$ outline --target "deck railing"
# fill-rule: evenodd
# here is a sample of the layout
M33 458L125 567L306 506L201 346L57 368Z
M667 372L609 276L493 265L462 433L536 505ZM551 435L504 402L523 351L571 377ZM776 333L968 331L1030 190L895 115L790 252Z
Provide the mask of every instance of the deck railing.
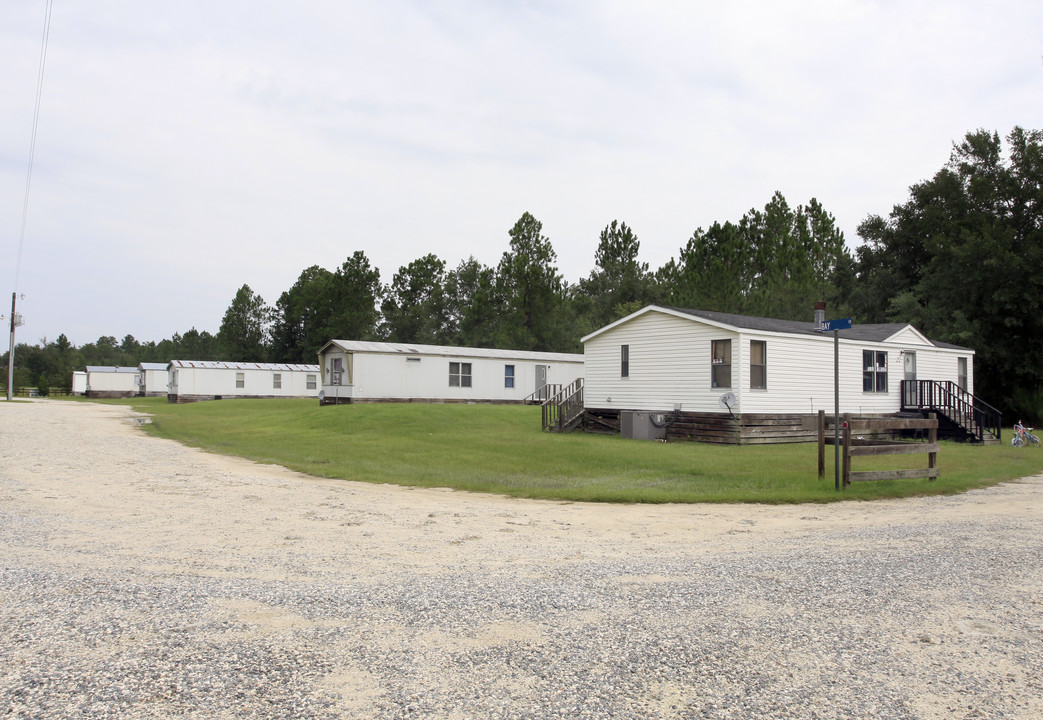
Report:
M561 391L562 385L559 383L549 383L544 385L525 398L524 404L542 404Z
M979 442L984 442L986 432L998 441L1001 436L1002 412L973 395L952 381L914 380L903 380L901 384L901 410L914 412L933 411L941 414L964 429Z
M562 432L584 413L583 384L583 378L579 378L546 399L542 404L542 429L557 432Z

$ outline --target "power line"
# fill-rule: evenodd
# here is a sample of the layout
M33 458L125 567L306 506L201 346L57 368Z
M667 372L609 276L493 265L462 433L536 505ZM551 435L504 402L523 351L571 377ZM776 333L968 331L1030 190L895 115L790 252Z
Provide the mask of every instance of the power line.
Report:
M8 358L7 391L6 395L8 402L12 400L14 373L15 339L15 329L22 324L20 316L16 311L16 301L28 209L40 109L52 6L52 0L47 0L43 35L37 81L37 88L28 162L27 174L17 255L15 266L14 292L12 294L12 302L10 324L10 336Z
M39 67L38 72L34 114L32 126L28 164L17 257L15 267L15 290L17 291L20 272L20 266L24 242L35 153L35 149L41 102L51 14L53 0L47 0Z

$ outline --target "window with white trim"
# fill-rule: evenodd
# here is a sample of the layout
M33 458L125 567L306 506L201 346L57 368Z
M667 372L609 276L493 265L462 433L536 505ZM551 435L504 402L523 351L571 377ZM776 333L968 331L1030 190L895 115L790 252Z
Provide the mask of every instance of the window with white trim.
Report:
M621 378L629 378L629 345L621 345L621 349L620 374Z
M515 365L505 365L504 387L512 390L515 386Z
M731 357L731 339L726 340L711 340L711 355L712 359L711 376L711 387L716 388L732 388Z
M243 389L245 386L245 373L241 372L236 372L236 389Z
M888 393L887 352L883 351L863 350L863 392L882 393Z
M281 377L281 373L273 373L273 389L281 389L282 387Z
M472 387L471 367L471 363L449 362L449 387Z
M317 380L316 375L312 374L308 374L306 377L306 389L312 390L317 388Z
M750 389L766 389L766 341L750 340Z

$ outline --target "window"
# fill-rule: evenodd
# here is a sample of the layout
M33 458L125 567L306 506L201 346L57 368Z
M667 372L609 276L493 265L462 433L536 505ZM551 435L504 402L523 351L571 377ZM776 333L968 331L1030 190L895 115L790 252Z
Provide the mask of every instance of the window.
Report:
M751 340L750 347L750 385L751 389L766 389L766 341L761 341Z
M334 357L332 360L332 373L331 384L336 385L341 385L343 380L343 358L339 357Z
M281 381L281 373L273 373L273 389L281 389L282 386Z
M316 375L310 374L306 376L306 389L312 390L317 388L317 382Z
M863 392L869 392L884 393L888 392L887 367L887 352L881 351L863 350Z
M449 387L472 387L471 368L471 363L449 362Z
M713 388L732 388L731 369L731 340L713 340L711 344L712 365L711 370L711 384Z
M966 391L968 388L968 359L962 357L958 359L957 383L960 388Z
M621 345L621 355L620 376L623 378L629 378L629 345Z
M236 375L236 388L241 389L245 387L245 373L237 372Z
M515 386L515 365L505 365L504 387L512 390Z

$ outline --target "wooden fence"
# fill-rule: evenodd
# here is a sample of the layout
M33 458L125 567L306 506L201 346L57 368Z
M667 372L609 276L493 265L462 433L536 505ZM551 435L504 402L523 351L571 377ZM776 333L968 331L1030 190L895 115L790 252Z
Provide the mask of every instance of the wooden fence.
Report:
M938 419L932 412L927 419L907 418L854 418L849 414L842 415L840 436L842 464L842 481L845 488L852 482L897 479L936 478L940 476L936 458L940 448L937 437ZM852 457L865 456L898 455L903 454L928 454L928 468L869 471L851 471ZM825 473L825 445L834 445L834 433L827 433L827 425L832 425L832 417L828 422L823 410L818 413L818 475L821 479ZM926 442L894 440L894 434L909 430L927 430Z

